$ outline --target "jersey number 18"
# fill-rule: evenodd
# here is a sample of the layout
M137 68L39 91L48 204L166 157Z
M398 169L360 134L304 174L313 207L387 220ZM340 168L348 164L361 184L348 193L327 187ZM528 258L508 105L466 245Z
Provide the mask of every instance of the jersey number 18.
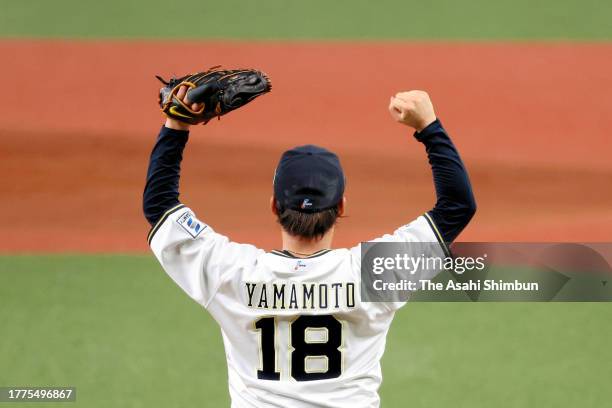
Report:
M291 355L291 376L298 381L309 381L335 378L341 376L342 362L342 354L340 350L342 343L342 324L333 315L303 315L290 323ZM261 333L261 349L262 369L257 371L257 379L268 380L280 380L280 373L276 371L276 361L275 338L276 326L274 317L265 317L256 321L255 326ZM325 357L327 364L326 371L307 372L306 362L309 357ZM324 341L307 341L306 334L308 329L317 330L325 330L327 335Z

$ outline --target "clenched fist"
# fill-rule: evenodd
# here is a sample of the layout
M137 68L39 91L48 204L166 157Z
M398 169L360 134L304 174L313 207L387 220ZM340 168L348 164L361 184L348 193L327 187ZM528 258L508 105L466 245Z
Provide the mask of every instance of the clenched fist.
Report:
M412 127L419 132L436 120L436 117L433 106L428 94L424 91L412 90L413 91L401 92L390 98L389 110L394 120L398 122Z

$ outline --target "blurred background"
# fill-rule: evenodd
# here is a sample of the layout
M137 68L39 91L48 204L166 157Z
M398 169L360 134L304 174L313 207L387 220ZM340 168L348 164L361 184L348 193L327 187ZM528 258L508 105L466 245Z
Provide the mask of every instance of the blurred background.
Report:
M268 208L273 171L281 153L292 146L315 142L339 153L347 175L348 217L340 221L336 244L351 245L391 231L433 207L435 196L425 152L408 131L391 120L386 109L389 96L401 90L422 89L429 91L439 116L462 154L473 182L479 211L460 241L609 241L612 230L611 148L608 140L612 127L612 3L598 0L525 1L274 0L184 1L179 4L138 0L120 1L32 0L17 2L0 1L0 74L4 96L0 101L0 209L4 215L0 228L0 385L76 385L79 406L227 406L225 359L218 330L206 313L180 293L149 254L145 239L149 228L140 209L148 156L163 120L157 104L158 76L171 77L215 66L260 68L272 78L274 91L237 112L193 130L184 161L180 198L204 221L232 239L269 249L279 247L278 228ZM414 304L399 313L391 332L384 362L383 405L388 406L514 406L557 405L603 406L612 396L603 384L612 374L608 304Z

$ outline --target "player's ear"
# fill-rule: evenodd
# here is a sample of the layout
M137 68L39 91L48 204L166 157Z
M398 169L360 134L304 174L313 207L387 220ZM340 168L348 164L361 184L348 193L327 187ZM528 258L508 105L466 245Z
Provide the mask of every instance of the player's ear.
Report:
M338 205L338 216L343 216L344 214L346 202L346 196L343 196L343 197L339 204Z
M273 195L270 199L270 206L272 213L276 216L278 216L278 212L276 207L275 202L276 201L274 196Z

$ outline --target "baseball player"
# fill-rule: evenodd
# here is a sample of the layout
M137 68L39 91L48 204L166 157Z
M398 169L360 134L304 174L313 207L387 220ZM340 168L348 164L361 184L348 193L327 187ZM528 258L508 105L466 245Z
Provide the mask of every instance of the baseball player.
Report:
M237 243L217 232L200 216L179 201L180 164L191 124L202 123L242 106L270 89L269 81L261 72L250 70L223 71L216 69L165 82L159 99L167 118L151 155L143 198L144 214L152 227L148 239L152 250L166 272L184 292L208 311L220 326L227 359L231 406L235 408L268 407L288 408L317 407L379 407L378 389L382 381L380 361L384 351L386 335L395 313L404 303L363 302L360 298L360 247L333 249L332 243L336 221L345 211L345 178L338 156L322 147L308 145L293 148L282 154L275 172L270 208L281 227L281 247L269 252L248 244ZM394 121L415 129L414 138L424 145L432 169L437 199L432 209L413 220L376 240L394 242L434 242L441 253L447 253L447 244L453 241L472 218L476 208L468 175L456 149L435 113L428 94L421 91L408 91L391 96L388 108Z

